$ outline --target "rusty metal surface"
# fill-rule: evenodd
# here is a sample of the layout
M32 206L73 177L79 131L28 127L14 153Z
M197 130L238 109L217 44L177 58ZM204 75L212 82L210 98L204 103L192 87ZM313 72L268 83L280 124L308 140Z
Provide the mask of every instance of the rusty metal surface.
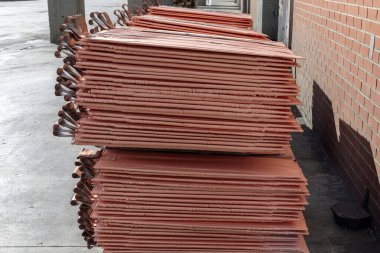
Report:
M184 32L194 33L198 33L214 35L228 36L235 37L251 39L252 38L257 38L264 39L268 40L267 36L261 33L246 29L242 28L232 28L221 25L181 20L153 15L145 15L141 16L136 16L132 17L131 21L125 23L128 25L147 28L151 28L165 30Z
M248 29L252 29L252 18L250 14L231 13L212 11L208 11L192 9L177 8L173 7L165 6L150 6L146 11L151 14L174 18L179 19L202 22L218 24L222 25Z
M264 157L215 155L128 151L110 149L90 154L82 151L78 159L76 171L81 171L81 179L74 190L73 205L80 205L79 223L89 247L97 245L103 248L105 252L217 252L308 252L303 237L308 232L302 213L307 202L305 198L308 194L306 187L307 182L296 162L288 158L269 156Z
M290 111L289 106L300 103L296 98L299 92L289 68L297 66L295 60L299 58L281 43L258 39L245 39L223 36L192 34L135 27L127 28L110 28L90 36L85 25L79 16L68 20L62 29L71 29L70 38L62 38L63 44L58 48L57 55L64 51L67 56L65 66L57 71L58 75L56 90L56 95L64 95L66 100L73 101L82 111L74 112L75 118L63 117L55 127L55 133L60 136L73 136L75 144L128 148L140 148L234 152L261 154L285 154L289 147L290 133L301 130ZM97 14L99 19L107 20L106 16Z

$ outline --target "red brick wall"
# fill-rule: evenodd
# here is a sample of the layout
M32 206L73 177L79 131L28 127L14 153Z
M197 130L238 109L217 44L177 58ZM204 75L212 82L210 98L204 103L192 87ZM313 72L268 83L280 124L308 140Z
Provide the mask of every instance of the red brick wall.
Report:
M292 49L297 54L302 56L306 59L299 61L301 68L296 70L296 77L301 90L301 98L303 102L301 110L309 124L320 138L321 142L344 180L358 199L362 200L366 189L370 190L371 197L369 206L371 213L375 216L373 225L378 235L380 232L380 186L379 182L380 170L380 137L379 132L380 108L380 0L294 0L294 9Z

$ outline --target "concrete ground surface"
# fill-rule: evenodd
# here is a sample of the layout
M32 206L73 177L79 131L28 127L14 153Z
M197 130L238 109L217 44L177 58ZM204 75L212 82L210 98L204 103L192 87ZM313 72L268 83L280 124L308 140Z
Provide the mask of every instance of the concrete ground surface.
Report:
M102 252L98 249L87 250L76 222L77 208L69 205L75 180L71 179L74 160L81 147L70 145L70 139L52 136L52 126L57 119L56 113L63 103L63 98L54 96L55 72L57 67L62 65L61 61L52 57L56 47L49 43L47 0L37 1L0 1L0 83L0 206L0 253L63 253ZM310 129L305 128L305 133L294 135L293 148L298 161L309 181L311 194L310 203L305 214L310 231L307 240L311 253L371 253L380 252L380 245L369 230L355 232L340 228L334 223L329 207L338 200L351 198ZM96 10L110 11L116 6L120 6L124 1L109 0L105 1L95 0L86 1L87 13Z

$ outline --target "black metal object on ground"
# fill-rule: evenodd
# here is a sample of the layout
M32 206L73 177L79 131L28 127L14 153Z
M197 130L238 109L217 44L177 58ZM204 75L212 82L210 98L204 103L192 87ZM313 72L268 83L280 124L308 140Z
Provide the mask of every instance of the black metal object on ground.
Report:
M339 225L346 227L353 230L357 230L364 229L369 227L371 222L372 216L368 211L369 190L367 190L364 201L362 205L356 201L345 201L339 202L331 207L335 220Z

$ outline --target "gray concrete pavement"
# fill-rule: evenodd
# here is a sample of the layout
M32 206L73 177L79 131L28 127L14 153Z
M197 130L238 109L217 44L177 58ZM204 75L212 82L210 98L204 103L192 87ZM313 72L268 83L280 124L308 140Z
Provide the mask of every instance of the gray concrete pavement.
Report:
M47 252L61 253L88 252L76 223L76 215L77 209L69 205L75 181L69 177L74 167L73 163L80 147L70 145L70 139L52 137L52 126L56 120L59 107L63 105L62 97L54 97L55 70L63 64L53 56L56 46L49 44L47 1L22 1L0 2L0 87L1 91L0 100L0 189L0 223L0 253ZM87 12L98 10L111 10L115 6L120 6L125 1L99 1L89 0L87 4ZM101 250L92 250L93 253Z
M54 97L55 72L57 67L62 66L61 62L53 57L55 46L48 43L48 17L46 0L22 1L0 2L0 91L0 214L0 253L75 253L88 252L77 228L76 219L77 209L69 205L75 181L70 178L73 167L73 162L80 147L70 145L70 139L53 137L51 133L52 126L57 118L56 113L63 102L62 97ZM354 232L342 229L333 222L329 207L338 199L351 197L329 163L327 158L310 130L306 129L305 133L296 135L293 144L299 162L310 182L311 202L305 214L311 233L307 240L312 253L332 252L337 253L380 252L379 245L369 231ZM119 6L125 1L107 0L109 1L89 0L87 4L87 13L93 10L112 10L114 6ZM89 252L100 252L100 250L94 249Z

